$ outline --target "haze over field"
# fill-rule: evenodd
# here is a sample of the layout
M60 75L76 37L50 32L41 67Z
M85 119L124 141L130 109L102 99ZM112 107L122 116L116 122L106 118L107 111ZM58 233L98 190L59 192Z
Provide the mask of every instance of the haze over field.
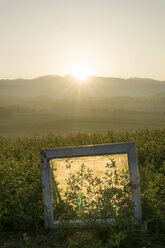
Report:
M43 77L30 80L25 80L21 79L15 80L0 80L0 90L1 94L0 101L0 135L7 136L27 136L35 134L43 135L52 132L56 134L67 134L81 132L93 133L94 132L105 132L111 130L118 131L142 128L165 128L165 82L158 81L150 79L124 79L116 78L90 77L82 82L70 76L63 77L59 76L43 76Z
M79 112L79 114L85 112L102 112L115 110L132 111L146 111L152 112L156 111L161 112L165 112L165 82L148 79L131 78L129 79L114 78L94 77L88 77L83 83L71 76L62 77L58 76L44 76L42 77L30 80L19 79L15 80L0 80L0 107L10 107L10 110L20 112L22 111L29 112L33 110L45 110L58 113L62 112L65 113L72 113Z

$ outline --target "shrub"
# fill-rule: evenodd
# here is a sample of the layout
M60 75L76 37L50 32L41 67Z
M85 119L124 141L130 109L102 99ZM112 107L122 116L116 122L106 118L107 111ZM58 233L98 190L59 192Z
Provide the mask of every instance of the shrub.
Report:
M57 196L58 190L57 183L53 183L54 205L55 210L54 213L56 218L73 219L82 219L86 218L91 219L103 219L114 218L118 216L132 217L132 205L130 197L128 193L124 191L124 187L129 181L128 171L120 171L117 167L116 163L113 159L109 159L105 166L105 170L103 178L99 178L94 175L93 171L88 168L82 163L80 170L74 173L69 173L69 177L67 179L67 187L65 192L60 192L64 195L64 199L57 202ZM66 164L66 169L71 169L71 163ZM61 209L60 213L59 213L58 209Z
M128 218L122 218L123 213L119 212L120 217L111 234L111 230L99 229L95 229L97 240L101 240L100 247L104 241L105 236L105 245L107 240L113 238L114 232L118 235L121 247L135 247L135 243L140 244L139 247L147 246L148 238L145 236L150 234L151 244L155 241L157 245L165 243L164 237L165 223L165 190L165 162L165 141L165 129L155 129L151 130L146 129L119 133L109 132L105 135L101 134L94 134L90 135L84 134L71 135L66 137L51 135L40 137L18 138L14 140L0 137L0 230L12 230L16 231L21 230L24 232L33 231L43 226L42 217L43 213L41 175L38 165L40 161L40 149L46 148L95 144L118 142L123 142L136 141L137 147L140 176L143 208L143 217L144 221L138 227L132 226ZM66 201L60 214L60 209L57 217L64 213L66 218L81 216L81 211L86 218L94 215L104 217L107 209L101 200L96 209L91 205L87 216L85 209L89 204L88 198L83 198L83 208L76 201L72 200L73 204L71 207ZM109 198L108 194L115 195L115 191L102 188L98 193L97 198L102 193L105 200ZM91 171L89 173L86 168L82 168L82 174L86 175L86 181L89 181ZM113 216L117 211L107 212L108 216ZM76 199L77 190L74 196L68 192L68 197L72 197ZM120 232L128 235L123 240ZM122 197L123 193L118 190L117 195ZM99 190L99 181L93 178L95 185L97 181ZM121 201L120 204L124 206L127 202ZM129 210L126 216L130 216ZM75 186L77 185L77 181L75 181ZM78 208L76 210L76 203ZM81 194L78 196L81 198Z

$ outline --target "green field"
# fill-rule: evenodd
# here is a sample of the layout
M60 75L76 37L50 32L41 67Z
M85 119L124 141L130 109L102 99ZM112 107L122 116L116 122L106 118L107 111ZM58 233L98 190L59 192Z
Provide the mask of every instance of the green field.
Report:
M102 113L64 114L58 114L39 112L34 113L27 113L13 114L10 116L5 117L1 117L0 126L0 136L16 137L20 136L21 137L36 135L45 135L50 133L66 135L73 133L105 133L111 130L117 132L131 130L135 130L139 128L165 128L165 114L138 112L108 112Z
M141 130L134 131L116 133L112 131L104 134L99 133L97 134L74 134L66 136L57 136L52 134L47 136L38 136L19 138L14 139L10 138L0 137L0 247L5 248L43 248L47 247L74 248L140 248L144 247L149 248L164 248L165 240L164 232L165 228L165 129L147 129ZM41 172L38 166L40 162L40 149L83 145L125 142L136 141L139 167L142 202L143 220L135 226L132 221L132 212L130 206L124 200L124 205L119 207L121 211L116 217L118 222L111 228L104 226L94 226L90 229L71 229L65 230L62 228L57 231L48 231L43 229L43 208L42 195ZM73 214L77 215L78 211L74 212L69 208L65 209L61 202L54 201L54 214L64 218ZM123 193L115 188L111 191L111 195L118 196L117 204ZM72 191L67 191L70 197L72 195ZM107 207L103 213L107 214ZM109 202L109 196L107 201L105 207ZM113 209L109 208L110 214ZM95 183L93 186L96 189Z

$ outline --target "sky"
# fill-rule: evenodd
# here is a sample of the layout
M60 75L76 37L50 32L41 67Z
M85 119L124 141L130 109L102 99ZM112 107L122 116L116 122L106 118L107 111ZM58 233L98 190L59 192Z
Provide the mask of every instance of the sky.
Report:
M151 78L161 80L165 80L165 0L0 0L0 78L34 78L39 76L51 74L60 75L74 74L80 70L83 70L90 75L110 77L120 77L125 78L134 77Z

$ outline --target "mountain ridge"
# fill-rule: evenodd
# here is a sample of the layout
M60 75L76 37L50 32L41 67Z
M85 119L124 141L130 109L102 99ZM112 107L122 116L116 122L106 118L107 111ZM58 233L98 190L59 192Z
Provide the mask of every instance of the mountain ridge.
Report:
M94 97L92 96L101 97L127 96L139 97L137 96L147 96L157 94L165 93L165 81L158 80L145 78L132 78L125 79L123 78L105 77L90 76L82 83L71 75L62 76L54 75L45 75L32 79L0 79L0 95L3 96L11 95L12 96L31 96L33 97L43 95L47 95L56 98L68 98L70 99L78 97Z

